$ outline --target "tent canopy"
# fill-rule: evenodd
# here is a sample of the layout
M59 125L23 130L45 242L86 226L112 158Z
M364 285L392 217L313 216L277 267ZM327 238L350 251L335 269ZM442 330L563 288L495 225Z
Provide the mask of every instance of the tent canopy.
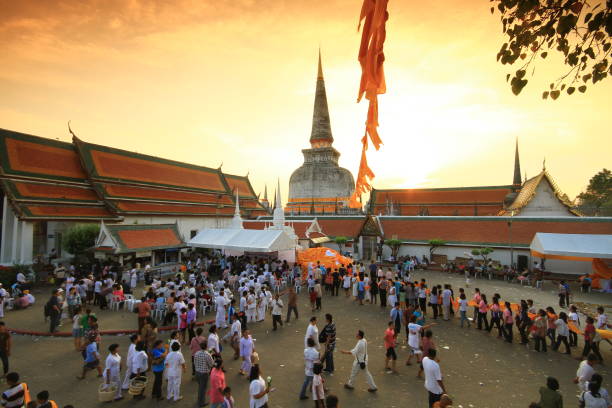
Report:
M540 258L551 259L557 259L590 261L595 258L612 259L612 235L588 234L568 234L546 233L536 233L530 245L531 254Z
M209 248L232 251L255 252L270 252L292 250L296 249L296 242L283 230L276 230L272 229L264 230L234 229L204 229L199 231L197 235L186 244L192 247Z

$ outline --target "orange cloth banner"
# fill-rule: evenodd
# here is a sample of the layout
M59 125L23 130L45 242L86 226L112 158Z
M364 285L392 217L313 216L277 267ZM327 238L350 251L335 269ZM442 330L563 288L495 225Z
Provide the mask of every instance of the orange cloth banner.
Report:
M365 128L365 134L362 139L362 152L359 170L356 182L356 187L353 194L349 200L349 207L354 208L361 208L359 199L362 194L371 191L371 181L374 177L374 172L367 166L366 153L368 146L368 136L377 151L380 147L382 141L378 133L378 101L377 96L386 92L386 85L383 66L385 58L383 50L386 33L385 25L388 18L387 5L389 0L364 0L361 10L358 29L363 25L362 35L358 59L360 63L362 72L357 102L365 96L369 103Z
M348 264L352 263L352 259L341 255L336 251L326 247L319 247L315 248L311 248L303 251L299 251L297 255L297 263L302 267L302 276L304 279L307 275L308 267L309 264L316 268L317 261L322 265L333 270L342 266L340 265L348 266Z

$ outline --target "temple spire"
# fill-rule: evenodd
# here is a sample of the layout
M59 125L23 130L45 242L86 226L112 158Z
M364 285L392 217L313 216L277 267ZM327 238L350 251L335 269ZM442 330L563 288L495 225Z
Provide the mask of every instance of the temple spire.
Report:
M318 63L318 67L313 115L312 129L310 139L311 146L314 148L321 147L329 147L333 142L333 138L331 130L330 120L326 94L325 84L323 75L321 55L319 49Z
M236 189L235 210L234 216L231 223L231 228L234 229L243 229L243 222L241 218L239 204L239 196L238 189Z
M284 210L282 204L280 186L280 181L279 179L275 196L275 202L276 206L273 213L273 229L283 229L285 223Z
M266 201L268 201L267 187L267 183L264 188L264 198L262 198Z
M516 139L515 150L515 158L514 169L513 186L516 187L520 187L522 183L521 182L521 175L520 162L518 146L518 138Z

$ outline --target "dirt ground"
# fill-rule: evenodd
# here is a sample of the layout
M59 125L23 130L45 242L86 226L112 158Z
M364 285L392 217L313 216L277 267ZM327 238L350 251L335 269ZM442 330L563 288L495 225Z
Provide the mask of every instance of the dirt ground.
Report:
M567 406L575 406L577 387L572 383L578 363L575 359L557 352L537 353L530 347L506 343L489 334L472 329L461 329L457 320L440 323L433 327L444 382L457 407L492 407L523 408L538 400L538 390L548 376L556 376ZM427 407L427 395L422 380L416 378L417 367L403 365L408 353L404 345L399 350L398 375L384 373L384 353L382 337L390 313L376 305L359 306L342 294L338 297L323 296L323 311L317 313L320 330L324 324L324 313L332 313L337 326L337 349L349 349L354 346L356 329L363 329L369 342L370 370L379 389L377 394L368 393L364 377L358 377L354 391L343 389L353 361L352 357L335 352L336 373L326 376L326 385L340 398L340 407ZM72 339L23 336L14 336L10 370L19 372L35 393L46 388L61 407L70 403L76 408L103 406L97 400L97 390L100 380L91 372L85 381L75 379L82 366L81 355L73 350ZM271 375L277 391L270 395L270 407L312 407L312 401L298 401L298 394L304 377L303 360L303 337L311 313L305 291L299 297L300 319L272 333L270 316L265 322L251 325L264 376ZM539 306L557 305L556 289L548 282L543 291L501 281L478 280L471 284L468 293L476 286L490 297L495 292L512 301L530 298ZM47 330L42 318L42 307L49 293L36 290L37 304L28 310L7 312L5 321L9 327L33 330ZM186 398L178 403L155 402L150 399L150 386L145 401L134 402L129 398L108 405L119 407L130 406L157 406L194 407L197 389L189 371L183 378L182 395ZM232 387L237 407L248 407L248 382L238 375L239 362L231 360L231 351L225 350L226 382ZM135 328L137 315L127 312L98 312L101 330ZM416 272L415 278L426 278L429 283L451 283L454 289L466 286L462 278L437 272ZM612 295L595 293L581 294L575 288L573 300L599 304L612 304ZM128 341L127 336L105 336L102 343L103 359L109 344L116 342L121 345L121 355L126 356ZM595 367L604 377L604 387L610 388L608 365ZM602 341L602 353L606 361L612 359L611 346ZM66 321L60 330L70 331L70 324ZM185 360L190 360L189 349L184 347ZM581 345L573 351L574 356L579 356ZM208 314L204 319L212 319L214 315ZM405 344L403 332L400 341Z

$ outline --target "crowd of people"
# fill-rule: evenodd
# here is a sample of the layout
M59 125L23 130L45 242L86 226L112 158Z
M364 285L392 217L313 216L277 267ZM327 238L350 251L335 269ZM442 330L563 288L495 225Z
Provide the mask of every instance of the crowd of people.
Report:
M235 402L225 377L224 359L240 360L240 374L248 378L250 408L267 407L269 395L273 390L270 377L265 378L254 338L248 328L270 318L275 332L293 317L298 318L298 293L307 291L313 312L323 311L324 296L344 296L360 306L373 305L389 309L389 321L380 329L383 333L385 368L389 374L397 373L398 345L401 339L409 347L405 365L418 364L417 376L424 377L430 407L450 407L452 403L443 380L433 330L436 324L445 324L456 316L461 328L493 332L509 343L533 344L536 351L560 350L562 344L567 354L578 345L578 332L583 328L577 308L570 304L570 291L564 281L560 285L559 307L567 309L558 313L551 307L536 309L530 298L513 304L496 293L489 296L476 288L469 294L463 287L455 291L450 284L430 284L426 279L414 280L412 276L416 263L412 259L384 269L377 263L342 265L331 270L319 264L310 264L303 270L286 262L254 260L244 257L198 257L187 262L181 270L167 278L152 275L148 269L133 268L122 273L107 266L86 276L71 268L55 279L59 286L44 307L53 334L65 319L71 323L74 346L83 356L83 369L76 378L84 379L91 370L104 380L103 391L112 392L114 400L122 400L127 389L134 400L146 398L146 387L135 387L139 383L153 382L150 398L178 401L184 398L181 393L183 377L189 368L198 385L196 404L201 407L211 404L213 408L235 408ZM334 354L336 350L336 324L331 313L325 313L325 326L319 331L317 315L311 317L304 336L304 381L298 395L301 400L311 397L316 407L338 407L338 396L329 393L324 374L334 373ZM137 315L137 330L130 336L130 346L123 356L118 343L109 344L106 358L102 358L100 329L93 307L127 309L130 302ZM583 367L602 362L597 329L609 328L605 310L599 309L596 317L585 317L581 370L586 372L576 376L585 400L602 394L602 381ZM362 373L371 394L379 390L369 369L368 341L363 330L357 329L354 349L338 351L353 357L352 368L343 387L353 391L356 378ZM18 373L8 373L8 361L3 358L5 374L11 388L1 396L11 408L31 403L26 383L19 383ZM553 399L556 379L552 378L541 391L540 408L557 407L546 402ZM214 320L202 325L203 315L210 310L216 314ZM170 331L169 339L163 340L162 329ZM3 344L3 327L0 323L0 349ZM230 353L224 350L223 344L229 345ZM191 361L182 354L185 349ZM166 380L165 398L162 388Z

